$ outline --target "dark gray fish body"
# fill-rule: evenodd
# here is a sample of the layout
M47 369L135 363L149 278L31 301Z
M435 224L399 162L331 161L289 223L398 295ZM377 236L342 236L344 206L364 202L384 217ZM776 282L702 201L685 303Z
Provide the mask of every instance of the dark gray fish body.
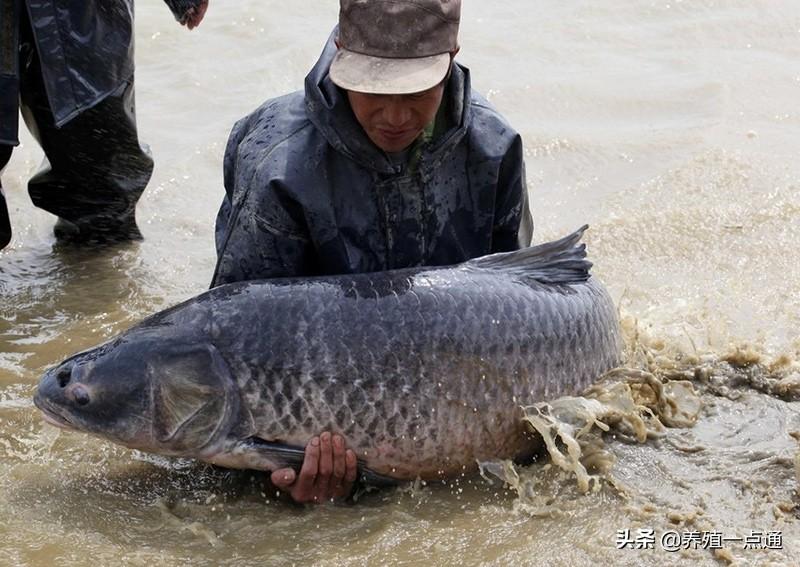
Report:
M283 446L303 446L309 438L325 430L342 433L365 467L395 479L440 478L475 468L478 460L519 457L532 447L521 420L521 406L578 392L618 363L621 344L614 305L600 283L590 277L578 233L566 239L515 253L490 256L452 267L408 269L372 274L252 282L219 287L141 323L108 344L71 358L44 377L35 401L52 422L102 435L124 444L156 452L195 457L226 466L271 470L291 462ZM129 417L122 417L119 403L135 398ZM109 415L122 423L108 426Z

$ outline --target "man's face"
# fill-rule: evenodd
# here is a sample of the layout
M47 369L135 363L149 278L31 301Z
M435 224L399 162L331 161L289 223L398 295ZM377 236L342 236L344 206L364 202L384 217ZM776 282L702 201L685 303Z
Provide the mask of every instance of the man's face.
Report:
M350 104L357 119L371 141L382 150L388 153L400 152L409 147L422 133L426 126L433 121L442 101L444 89L444 82L432 88L418 93L403 95L378 95L347 91Z

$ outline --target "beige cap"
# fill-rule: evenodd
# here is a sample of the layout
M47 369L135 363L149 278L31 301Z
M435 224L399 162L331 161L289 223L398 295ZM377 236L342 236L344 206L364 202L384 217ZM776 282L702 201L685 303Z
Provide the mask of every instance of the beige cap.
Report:
M339 22L339 49L330 68L330 77L335 84L347 90L376 94L408 94L423 91L433 87L444 79L450 67L451 54L458 49L458 33L460 20L461 0L341 0Z

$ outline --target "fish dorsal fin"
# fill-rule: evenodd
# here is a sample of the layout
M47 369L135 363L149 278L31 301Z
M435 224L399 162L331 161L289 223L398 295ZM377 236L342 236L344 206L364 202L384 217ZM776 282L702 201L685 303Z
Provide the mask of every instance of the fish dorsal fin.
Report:
M463 265L471 269L501 271L521 279L532 280L544 284L571 284L584 282L589 279L592 265L586 258L586 244L578 244L589 225L585 225L571 234L561 239L511 252L493 254L468 261Z

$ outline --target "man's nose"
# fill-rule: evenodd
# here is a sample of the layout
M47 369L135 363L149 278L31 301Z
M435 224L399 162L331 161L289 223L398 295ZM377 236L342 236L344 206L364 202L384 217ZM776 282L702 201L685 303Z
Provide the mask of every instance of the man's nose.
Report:
M388 124L393 127L400 127L405 125L411 120L411 111L407 104L398 97L396 100L394 97L388 101L384 109L384 115Z

